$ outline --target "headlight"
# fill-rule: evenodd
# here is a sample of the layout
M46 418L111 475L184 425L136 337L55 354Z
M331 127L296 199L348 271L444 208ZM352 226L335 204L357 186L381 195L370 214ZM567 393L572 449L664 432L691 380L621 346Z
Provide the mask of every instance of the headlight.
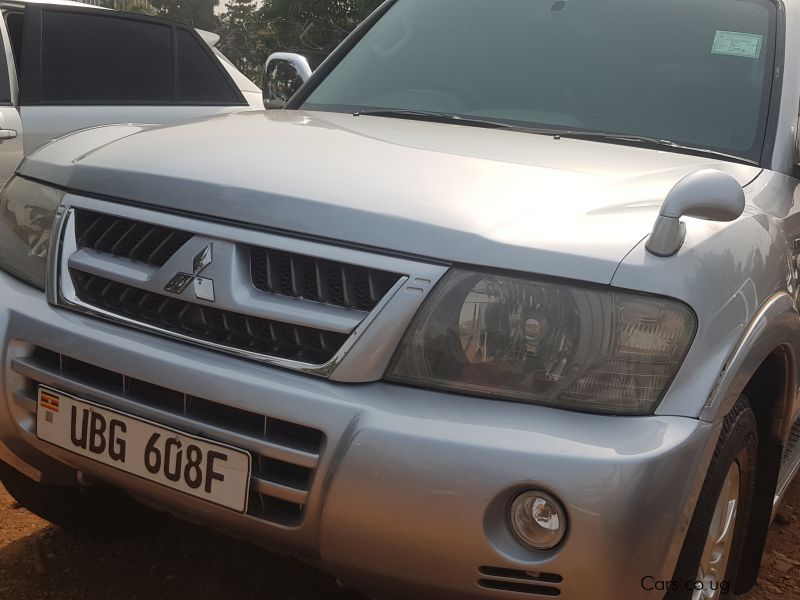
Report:
M0 196L0 268L41 289L45 288L46 268L52 230L57 210L65 192L15 176L7 185Z
M696 330L695 316L685 305L668 299L454 270L439 284L412 324L392 362L387 378L398 383L556 406L591 412L630 414L647 414L652 412L678 370Z

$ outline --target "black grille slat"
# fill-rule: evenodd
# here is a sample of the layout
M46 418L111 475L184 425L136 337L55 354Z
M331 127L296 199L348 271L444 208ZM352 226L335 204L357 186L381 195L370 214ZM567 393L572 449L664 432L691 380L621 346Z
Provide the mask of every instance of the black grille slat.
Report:
M148 264L163 266L166 262L182 245L180 240L185 238L184 244L191 236L186 237L180 232L167 230L167 233L161 241L148 256L145 260Z
M124 249L129 250L132 242L134 238L132 234L139 224L135 223L128 223L124 225L125 229L124 234L123 232L112 246L109 253L119 256L121 254L125 254Z
M494 590L508 592L513 592L519 594L529 594L534 596L557 597L561 595L561 591L557 588L549 587L542 585L517 582L485 579L478 580L478 585L484 588Z
M91 218L92 215L83 211L76 211L76 231L77 243L79 247L89 247L94 248L97 244L99 237L106 231L114 219L110 216L99 214Z
M80 250L85 248L148 264L152 266L161 267L187 242L192 238L193 234L137 221L76 208L75 217L77 246Z
M125 223L119 219L114 219L97 240L95 249L102 252L110 253L113 247L115 242L120 236L125 227Z
M563 579L562 575L545 572L533 572L507 568L483 566L478 571L483 575L501 578L526 580L534 582L552 583L554 584L561 583Z
M328 265L328 277L327 277L329 293L329 302L336 305L343 306L347 306L344 286L343 271L343 266L338 266Z
M320 454L324 448L325 438L321 430L193 396L99 367L38 347L32 357L41 368L76 381L85 386L120 396L140 404L190 418L201 424L206 424L297 451ZM310 492L313 481L315 469L298 465L251 451L253 477L303 492ZM260 519L290 526L300 525L305 506L251 490L247 514ZM97 398L86 398L103 405Z
M251 247L250 252L252 284L259 290L271 293L365 311L372 311L400 278L399 274L356 266L323 259L260 247Z
M76 270L70 270L78 299L86 303L119 314L123 314L137 321L174 333L191 337L202 342L210 342L234 349L247 351L312 364L323 364L329 361L347 340L349 335L276 322L192 303L179 299L141 290Z

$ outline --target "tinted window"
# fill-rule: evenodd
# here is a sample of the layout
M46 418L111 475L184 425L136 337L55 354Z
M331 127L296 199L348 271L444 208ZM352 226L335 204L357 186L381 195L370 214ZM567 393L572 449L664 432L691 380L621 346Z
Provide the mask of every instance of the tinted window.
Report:
M171 26L118 17L63 11L45 10L43 14L42 33L42 102L91 103L170 103L172 99L172 69Z
M184 30L177 30L177 87L178 101L191 102L202 102L232 104L238 102L238 97L231 87L216 58L211 55L207 48L202 47L203 42Z
M0 104L10 104L11 100L11 91L9 78L10 74L5 52L0 52ZM0 45L0 50L2 49L2 45Z
M22 13L16 12L10 12L6 14L6 22L13 54L16 65L17 74L20 70L22 53L23 25L24 17Z
M432 111L528 125L660 138L758 160L764 141L775 45L776 9L770 0L583 0L398 0L307 99L306 108L351 111L372 108Z

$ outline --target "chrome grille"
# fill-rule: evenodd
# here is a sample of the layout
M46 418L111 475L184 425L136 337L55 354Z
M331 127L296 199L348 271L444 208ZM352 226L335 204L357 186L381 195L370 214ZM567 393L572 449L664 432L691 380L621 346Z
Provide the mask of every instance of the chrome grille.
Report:
M276 248L209 234L216 226L129 207L119 207L124 216L77 206L65 212L61 243L58 303L137 327L249 358L325 376L329 375L361 332L409 275L375 268L375 257L356 251L342 251L320 244L240 231L242 237L276 242ZM333 254L363 258L366 264L353 264L313 254L329 250ZM382 264L410 264L394 259L379 259ZM286 246L312 249L309 253L286 250ZM420 279L424 286L430 285L431 279Z
M26 395L19 403L36 410L36 385L47 385L114 409L130 412L192 434L236 446L250 453L253 459L248 514L257 518L287 526L298 526L302 521L305 506L313 484L315 471L325 444L325 435L317 429L189 395L128 376L119 372L105 369L38 347L30 358L19 358L12 361L11 368L29 380L29 389L19 392ZM126 402L137 409L131 411ZM171 422L170 416L181 420Z
M372 269L265 248L252 247L250 251L252 280L255 288L268 292L366 311L371 311L397 282L401 278L399 274Z
M77 296L86 303L174 333L212 342L221 346L313 364L323 364L331 359L347 339L347 335L272 321L219 309L147 291L76 270L71 270Z

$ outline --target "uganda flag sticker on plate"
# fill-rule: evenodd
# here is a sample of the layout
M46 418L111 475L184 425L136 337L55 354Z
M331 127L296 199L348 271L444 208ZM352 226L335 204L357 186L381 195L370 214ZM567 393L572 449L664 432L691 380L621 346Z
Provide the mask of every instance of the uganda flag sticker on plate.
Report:
M50 411L58 413L59 409L60 400L58 396L51 393L47 391L40 389L39 393L40 401L40 406Z

